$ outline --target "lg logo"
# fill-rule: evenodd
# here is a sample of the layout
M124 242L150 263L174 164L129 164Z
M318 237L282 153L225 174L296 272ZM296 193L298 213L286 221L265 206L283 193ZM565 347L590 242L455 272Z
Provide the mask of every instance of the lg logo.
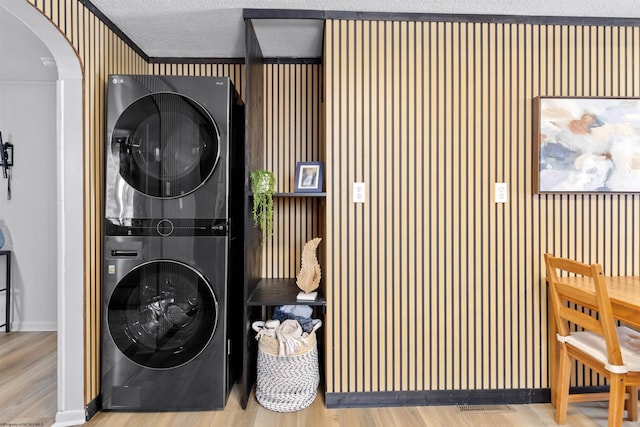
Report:
M120 84L124 83L124 79L120 78L113 78L112 81L113 84Z

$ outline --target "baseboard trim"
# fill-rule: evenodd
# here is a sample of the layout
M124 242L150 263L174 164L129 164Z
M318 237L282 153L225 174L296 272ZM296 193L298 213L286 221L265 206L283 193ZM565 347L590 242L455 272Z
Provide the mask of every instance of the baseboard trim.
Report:
M57 331L57 321L18 321L14 320L11 324L11 331L20 332L45 332Z
M58 411L56 415L55 421L52 427L63 427L76 426L81 425L85 423L85 412L81 410L70 410L68 411Z
M85 417L86 421L89 421L102 407L102 395L100 394L90 402L88 404L85 409Z
M511 389L489 390L460 390L426 391L382 392L330 393L325 394L326 408L369 407L408 406L464 405L487 404L517 404L546 403L550 402L550 388L542 389Z

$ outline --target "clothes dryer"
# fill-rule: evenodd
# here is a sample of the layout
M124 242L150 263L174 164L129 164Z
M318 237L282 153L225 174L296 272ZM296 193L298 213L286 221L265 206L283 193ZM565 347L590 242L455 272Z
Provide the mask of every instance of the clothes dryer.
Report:
M240 345L241 322L237 317L242 311L227 309L232 303L241 306L242 287L230 285L229 271L242 272L242 210L244 198L243 108L229 79L222 77L192 77L113 75L109 77L106 132L105 215L102 346L102 405L105 410L145 411L206 410L223 408L232 383L238 374L235 360L229 360L233 345Z
M228 77L204 77L125 75L109 75L107 91L105 201L106 235L120 235L114 228L123 225L145 225L154 227L158 224L150 220L168 219L169 221L229 218L230 168L239 163L232 160L233 148L243 146L241 127L243 127L242 107L235 90Z
M232 336L227 322L228 304L227 279L228 237L222 231L218 236L204 237L151 237L106 236L105 241L105 267L103 301L102 362L102 404L104 410L141 411L187 411L221 409L225 406L232 381L229 368Z

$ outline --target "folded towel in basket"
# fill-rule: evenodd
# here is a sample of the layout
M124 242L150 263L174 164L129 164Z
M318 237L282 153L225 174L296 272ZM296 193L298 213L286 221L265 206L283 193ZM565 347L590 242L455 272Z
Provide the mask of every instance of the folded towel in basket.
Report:
M263 338L266 339L265 344L272 347L271 351L265 350L274 355L286 356L293 355L311 346L315 346L315 335L311 335L323 324L319 319L311 320L313 326L310 333L305 332L297 321L293 319L288 319L282 322L276 320L264 321L256 321L252 323L252 328L257 332L256 336L256 340L260 341L260 345L263 346Z
M310 313L309 316L300 316L290 311L286 311L286 306L279 306L276 307L272 316L272 319L282 322L288 319L292 319L297 321L300 325L305 333L310 333L313 329L313 321L310 317Z
M287 319L276 328L275 333L280 345L280 349L279 351L280 355L287 355L295 353L302 345L304 338L309 334L304 333L299 323L295 320L291 319Z

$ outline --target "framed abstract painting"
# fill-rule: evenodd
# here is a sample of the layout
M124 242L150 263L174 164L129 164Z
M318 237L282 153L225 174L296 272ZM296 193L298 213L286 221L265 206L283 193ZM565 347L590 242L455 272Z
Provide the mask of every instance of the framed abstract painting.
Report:
M533 182L533 193L631 193L640 192L640 98L568 97L538 97L534 99Z

